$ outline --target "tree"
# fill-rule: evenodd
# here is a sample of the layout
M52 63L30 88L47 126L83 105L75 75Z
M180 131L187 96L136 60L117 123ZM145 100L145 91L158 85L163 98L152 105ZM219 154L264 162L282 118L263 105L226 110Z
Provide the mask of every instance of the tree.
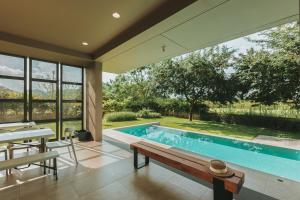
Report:
M156 66L153 70L153 81L159 91L167 95L172 96L184 97L189 104L189 120L192 121L195 107L207 100L223 103L233 100L235 93L231 89L234 87L228 86L231 84L230 77L227 77L225 73L225 68L231 65L230 61L234 51L224 46L222 47L217 47L204 50L189 54L188 56L184 58L167 60Z
M245 54L241 54L236 61L236 75L239 79L241 83L240 91L241 90L245 98L263 104L270 105L276 102L291 102L296 108L300 108L300 62L299 60L300 50L299 27L296 23L285 25L266 31L262 33L264 39L260 40L251 40L255 42L263 48L257 52L252 49L248 50Z
M119 111L126 109L137 111L143 108L146 108L154 102L155 98L159 96L157 92L151 84L150 80L151 66L144 66L131 71L125 74L118 75L115 80L110 83L105 85L104 90L104 110L108 112Z

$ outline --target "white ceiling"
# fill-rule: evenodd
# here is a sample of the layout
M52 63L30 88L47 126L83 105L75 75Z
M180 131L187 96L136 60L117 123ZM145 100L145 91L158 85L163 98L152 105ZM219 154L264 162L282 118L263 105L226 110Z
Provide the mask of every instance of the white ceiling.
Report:
M101 56L97 60L103 62L103 71L115 73L121 73L140 66L157 62L164 59L176 56L198 49L203 48L253 33L285 23L297 20L299 19L299 0L199 0L140 34ZM165 52L162 51L162 46L166 46Z

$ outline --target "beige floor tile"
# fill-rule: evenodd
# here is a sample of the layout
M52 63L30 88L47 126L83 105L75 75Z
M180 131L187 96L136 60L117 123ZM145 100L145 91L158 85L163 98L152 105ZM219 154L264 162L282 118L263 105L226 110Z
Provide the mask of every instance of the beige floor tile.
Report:
M114 152L122 149L120 149L120 148L110 144L104 144L100 145L92 148L99 151L101 151L109 153Z
M112 154L119 157L125 158L129 158L133 156L133 153L125 150L120 150L110 153Z
M109 156L102 155L91 159L89 159L85 160L80 163L83 166L89 168L96 169L112 163L115 162L119 161L120 160Z
M0 190L0 199L7 200L18 200L19 196L19 187L18 185L16 186L12 186L4 188L2 187Z
M117 182L115 182L113 183L86 195L81 198L81 200L100 200L98 199L105 200L117 200L124 199L133 200L137 199L133 193L129 191L121 184Z

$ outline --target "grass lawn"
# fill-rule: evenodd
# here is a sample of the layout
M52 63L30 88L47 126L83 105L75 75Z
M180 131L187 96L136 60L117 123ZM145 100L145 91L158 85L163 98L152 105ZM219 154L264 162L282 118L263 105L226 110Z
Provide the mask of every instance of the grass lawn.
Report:
M163 126L182 129L191 131L196 132L214 134L221 135L238 138L246 139L250 140L254 138L258 135L267 135L279 137L285 137L289 138L300 139L300 134L289 132L271 130L267 129L248 126L230 124L207 121L194 120L191 122L187 119L172 117L161 117L163 118L151 119L139 119L134 121L114 122L103 122L104 129L111 128L126 126L134 125L152 122L159 122Z

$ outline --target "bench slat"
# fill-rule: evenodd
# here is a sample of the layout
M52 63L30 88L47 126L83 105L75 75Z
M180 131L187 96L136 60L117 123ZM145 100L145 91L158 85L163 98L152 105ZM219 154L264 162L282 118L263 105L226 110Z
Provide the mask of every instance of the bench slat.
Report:
M41 153L33 155L18 158L2 161L0 161L0 170L10 169L16 167L37 162L49 160L54 158L59 157L59 155L57 151L51 151L49 152Z
M222 178L211 175L208 170L209 162L208 164L208 159L203 159L198 156L185 153L181 152L178 150L170 149L166 149L162 147L142 141L136 143L130 144L131 148L137 148L139 153L143 154L165 164L190 174L196 177L207 181L212 183L214 178L224 181L225 189L234 193L238 193L240 189L244 182L244 173L240 172L241 171L234 170L235 174L233 177L226 178Z

